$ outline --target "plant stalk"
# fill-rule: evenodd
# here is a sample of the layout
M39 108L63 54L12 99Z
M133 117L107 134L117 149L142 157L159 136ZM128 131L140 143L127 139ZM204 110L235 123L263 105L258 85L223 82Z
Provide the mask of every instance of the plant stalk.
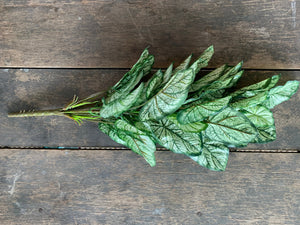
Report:
M31 117L48 116L64 116L64 112L60 109L55 109L53 110L47 110L33 111L29 111L25 112L25 111L17 113L10 113L9 112L8 117Z

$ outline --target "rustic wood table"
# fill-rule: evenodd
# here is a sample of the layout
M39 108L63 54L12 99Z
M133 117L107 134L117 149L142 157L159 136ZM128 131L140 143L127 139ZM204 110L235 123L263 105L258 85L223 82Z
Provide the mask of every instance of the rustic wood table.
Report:
M35 118L8 118L7 113L21 110L44 109L63 107L76 95L84 97L100 90L105 90L116 82L136 60L146 46L156 57L155 68L166 68L172 61L176 65L191 53L197 55L213 43L216 52L207 69L212 69L226 62L233 65L244 59L245 77L244 84L258 81L275 74L282 74L281 84L287 80L300 80L300 22L299 11L300 1L266 1L164 0L143 1L137 0L104 1L84 0L80 1L70 0L55 1L33 0L2 0L0 4L0 203L0 224L216 224L299 224L300 218L300 90L291 100L280 105L274 111L278 139L271 143L258 145L252 144L242 149L232 149L226 172L208 171L182 155L177 155L163 150L156 152L157 166L151 169L143 159L130 151L121 147L97 130L97 124L85 123L80 127L70 120L59 117Z

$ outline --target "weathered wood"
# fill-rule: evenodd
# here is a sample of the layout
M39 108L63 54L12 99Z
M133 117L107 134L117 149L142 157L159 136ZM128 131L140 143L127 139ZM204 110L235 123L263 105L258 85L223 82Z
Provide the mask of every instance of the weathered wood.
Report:
M177 63L191 53L198 54L211 44L215 44L216 54L210 66L214 67L225 62L233 64L243 59L246 67L251 68L287 69L300 68L300 31L299 27L296 1L288 1L284 0L274 1L249 0L245 1L215 1L207 0L203 1L187 0L175 1L171 0L135 1L114 1L110 0L104 1L87 0L83 1L43 1L39 0L33 1L24 0L16 1L5 0L0 2L0 67L39 67L98 68L127 68L131 66L145 47L150 46L150 51L156 55L156 67L167 67L169 63L173 61Z
M72 99L74 94L83 98L95 92L107 89L112 86L127 70L67 70L49 69L47 70L35 69L26 70L22 69L11 69L9 70L0 70L0 121L0 146L18 147L69 146L75 147L92 146L119 146L105 135L98 131L97 124L87 122L80 126L67 118L61 117L27 118L7 118L7 112L17 112L21 110L38 110L63 107ZM280 105L275 108L274 113L278 136L277 140L268 144L249 145L246 149L299 149L300 143L299 135L300 131L300 107L299 103L300 95L299 91L291 100ZM257 82L277 73L268 71L247 71L241 81L241 86ZM300 72L290 71L281 71L282 75L281 84L288 80L300 80Z
M300 179L299 166L300 154L231 153L228 167L225 172L213 172L202 168L186 157L168 152L158 152L156 155L158 163L154 168L149 167L143 159L132 152L126 151L74 151L12 150L0 150L1 169L0 178L0 216L1 224L122 224L250 224L297 224L300 220Z

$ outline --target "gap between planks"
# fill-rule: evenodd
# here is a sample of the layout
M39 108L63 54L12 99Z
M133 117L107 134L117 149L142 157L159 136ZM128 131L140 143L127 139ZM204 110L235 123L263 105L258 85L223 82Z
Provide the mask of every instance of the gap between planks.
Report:
M131 69L133 67L91 67L93 68L87 67L79 67L81 68L73 67L12 67L14 66L6 67L2 67L4 66L0 67L0 70L7 69L18 69L47 70L113 70L111 71L118 70L122 70L127 71ZM280 69L272 68L252 68L248 67L246 68L242 68L242 70L247 71L258 71L265 72L263 71L274 72L285 72L283 71L292 72L300 72L300 68L295 68L289 69L291 68L284 69L278 68ZM219 67L206 67L200 70L203 72L208 72L216 69ZM161 70L165 70L168 68L166 67L152 67L152 70L155 71L161 69ZM233 65L230 66L234 66L234 63Z
M112 150L117 151L122 151L127 150L125 151L130 151L130 149L125 147L96 147L98 146L92 147L18 147L14 146L10 147L6 146L0 146L0 149L21 150L37 150L37 151L41 150L45 150L72 151L76 151L81 150L85 151L94 150L102 150L108 151ZM300 153L300 150L294 149L280 149L282 150L274 149L265 149L261 150L249 149L238 149L230 148L230 152L251 153ZM160 147L159 148L158 146L157 151L168 151L168 149Z

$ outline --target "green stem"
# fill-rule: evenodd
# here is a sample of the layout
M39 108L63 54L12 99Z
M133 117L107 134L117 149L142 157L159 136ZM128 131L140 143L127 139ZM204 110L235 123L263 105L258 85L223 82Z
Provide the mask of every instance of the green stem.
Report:
M64 112L60 109L55 109L53 110L47 110L35 111L31 111L25 112L25 111L17 113L10 113L9 112L8 117L30 117L47 116L64 116Z
M90 115L90 110L80 110L76 109L72 110L55 109L53 110L49 110L31 111L22 111L18 113L10 113L9 112L8 117L29 117L46 116L64 116L70 114L83 114Z

